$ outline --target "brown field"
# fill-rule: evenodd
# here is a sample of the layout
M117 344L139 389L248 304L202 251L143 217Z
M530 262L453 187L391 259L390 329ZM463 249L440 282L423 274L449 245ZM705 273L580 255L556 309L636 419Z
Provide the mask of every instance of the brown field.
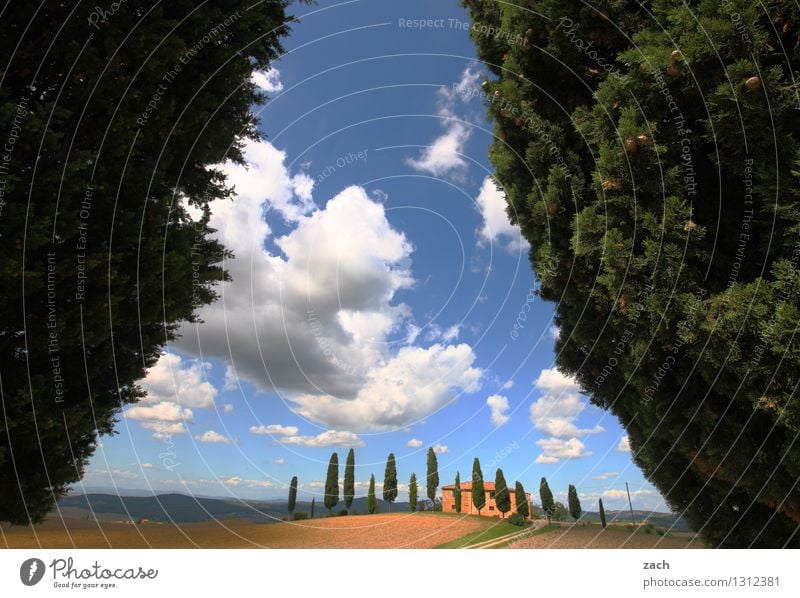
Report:
M287 523L259 524L238 520L223 520L175 525L150 522L138 525L109 521L95 522L82 519L65 519L66 527L59 519L51 519L35 527L5 527L0 532L0 545L9 548L279 548L430 548L490 526L496 520L473 517L440 516L422 513L401 513L327 518Z
M691 548L705 548L700 540L695 540L692 534L684 533L670 533L661 537L654 531L648 535L641 529L636 530L619 526L610 526L604 529L599 526L566 526L538 534L511 544L509 548L535 549L562 548L624 548L628 549L651 548L668 549Z

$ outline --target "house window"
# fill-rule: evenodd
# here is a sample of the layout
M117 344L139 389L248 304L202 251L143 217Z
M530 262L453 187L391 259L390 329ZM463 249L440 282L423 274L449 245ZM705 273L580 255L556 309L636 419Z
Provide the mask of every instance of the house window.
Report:
M489 511L494 511L495 509L495 507L493 506L489 506Z
M489 498L493 500L495 497L495 492L493 491L492 490L489 494Z

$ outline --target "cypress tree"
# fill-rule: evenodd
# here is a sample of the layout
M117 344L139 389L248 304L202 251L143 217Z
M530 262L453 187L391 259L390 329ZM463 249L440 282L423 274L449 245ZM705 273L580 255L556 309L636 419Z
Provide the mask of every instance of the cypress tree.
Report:
M602 499L601 497L599 500L599 514L602 527L605 528L607 524L606 520L606 516Z
M350 508L353 502L355 493L355 473L354 450L351 448L348 453L346 463L344 477L344 485L343 489L345 505L349 513Z
M481 509L486 505L486 496L483 477L480 465L479 459L475 458L473 463L472 482L472 489L471 493L472 503L478 511L479 516Z
M495 503L503 518L505 517L505 514L511 510L511 502L509 490L502 471L499 467L496 472L495 483Z
M391 511L391 505L397 497L397 475L395 457L393 453L390 453L387 460L385 471L383 493L383 498L388 504L389 511Z
M288 511L291 517L293 515L296 505L297 489L298 483L298 479L295 475L291 480L290 484L288 500Z
M522 483L518 481L515 485L515 494L517 513L521 515L524 519L530 517L530 509L527 497Z
M367 506L367 510L369 514L375 514L377 507L375 491L375 477L373 473L370 478L369 484Z
M427 455L427 468L426 487L427 495L433 506L433 510L436 511L436 497L439 484L438 463L434 448L429 448Z
M454 488L454 505L456 513L461 513L462 507L462 494L460 478L460 473L457 471Z
M329 513L332 514L332 509L339 501L339 472L338 455L335 451L331 456L328 467L325 488L324 503L325 507L329 509Z
M575 486L570 484L568 488L568 506L570 515L577 521L580 517L582 512L581 506L577 492Z
M411 512L416 512L417 508L417 503L418 487L416 474L412 473L410 478L409 485L409 503Z
M25 280L25 284L4 284L0 290L0 373L3 414L0 437L0 521L23 526L40 522L72 485L79 481L102 436L113 434L122 408L146 397L148 391L140 382L162 356L164 347L176 339L180 326L197 321L199 311L218 297L215 287L228 278L221 265L232 256L209 229L208 216L216 201L231 200L232 190L218 164L228 159L242 162L244 142L261 137L252 108L266 99L250 79L254 71L268 70L270 62L282 53L281 41L288 32L287 2L160 2L130 0L110 17L98 21L99 8L88 2L5 3L0 20L0 54L3 58L0 111L5 149L0 174L0 269L4 280ZM168 430L183 429L177 422L155 431L167 442Z
M490 150L496 181L504 189L509 217L529 242L541 298L554 301L561 333L555 345L558 370L574 377L594 404L613 413L626 428L636 463L667 500L712 547L800 547L800 487L798 483L800 407L795 388L800 362L796 324L800 316L800 285L797 253L800 120L797 116L795 74L800 71L800 54L795 49L800 13L795 1L775 0L765 4L735 0L604 2L602 17L578 3L547 0L507 3L462 0L474 20L473 38L492 75L485 85L497 137ZM486 36L487 28L505 32L504 36Z
M553 495L547 482L546 478L542 477L539 490L542 509L549 522L553 516L555 509L555 504Z
M315 510L315 497L312 497L312 500L310 512L310 518L312 519L314 518Z

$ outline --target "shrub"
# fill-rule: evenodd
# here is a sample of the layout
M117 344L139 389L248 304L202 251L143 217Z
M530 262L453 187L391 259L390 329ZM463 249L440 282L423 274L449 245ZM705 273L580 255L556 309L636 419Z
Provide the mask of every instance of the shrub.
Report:
M515 526L524 527L527 525L525 518L518 513L513 513L508 517L508 522Z
M345 508L338 511L337 516L345 516L349 515L348 510Z
M305 512L296 512L293 519L296 521L309 519L309 514Z

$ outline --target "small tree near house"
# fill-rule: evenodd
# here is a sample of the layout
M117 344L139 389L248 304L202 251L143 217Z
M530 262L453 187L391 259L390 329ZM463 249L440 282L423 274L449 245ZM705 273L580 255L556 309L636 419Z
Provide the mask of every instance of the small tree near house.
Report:
M462 507L462 494L460 478L460 474L461 473L457 472L455 480L454 493L454 505L456 513L461 513Z
M553 496L548 484L547 480L543 477L540 482L540 487L539 491L542 509L549 523L552 518L555 511L555 504Z
M435 452L433 448L429 448L427 455L427 466L426 487L426 491L428 498L433 506L433 510L435 510L437 489L439 485L438 462Z
M496 472L495 483L495 503L497 508L501 513L503 518L505 518L505 514L511 510L511 503L509 491L502 471L499 467Z
M481 509L486 505L486 500L484 482L479 459L475 458L473 463L472 482L472 503L478 511L479 516Z
M570 515L577 521L581 517L582 510L578 495L575 486L570 484L568 488L568 507Z
M531 514L529 510L529 503L523 486L520 482L516 482L515 487L515 496L517 513L524 518L528 518Z

